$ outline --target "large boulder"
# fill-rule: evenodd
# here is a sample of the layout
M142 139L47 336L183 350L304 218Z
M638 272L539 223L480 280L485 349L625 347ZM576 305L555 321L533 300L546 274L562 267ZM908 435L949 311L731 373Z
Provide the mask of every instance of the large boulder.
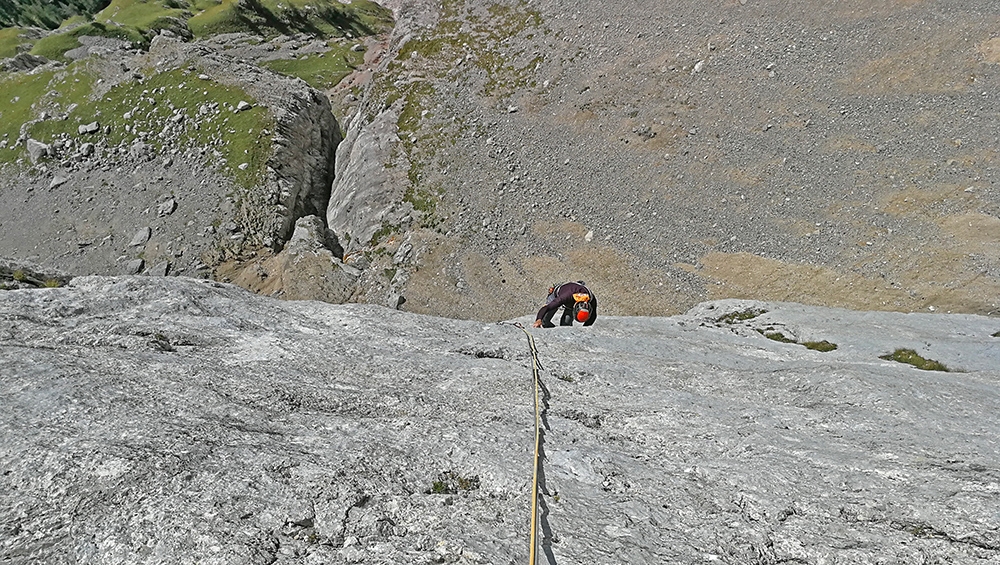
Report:
M26 142L26 147L32 164L37 164L41 159L49 154L50 150L50 146L35 139L29 138Z

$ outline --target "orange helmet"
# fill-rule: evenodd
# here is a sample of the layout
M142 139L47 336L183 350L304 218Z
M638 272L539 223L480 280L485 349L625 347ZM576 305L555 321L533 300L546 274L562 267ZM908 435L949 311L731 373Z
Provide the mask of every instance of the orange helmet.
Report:
M583 323L589 320L591 314L589 304L588 302L577 302L574 308L575 312L575 317L577 321Z

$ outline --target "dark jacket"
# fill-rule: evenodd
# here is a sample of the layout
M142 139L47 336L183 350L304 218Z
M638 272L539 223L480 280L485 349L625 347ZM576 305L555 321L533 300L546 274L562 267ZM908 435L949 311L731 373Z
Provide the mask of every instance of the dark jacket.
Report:
M535 320L541 320L543 327L554 327L551 321L554 314L562 307L564 311L561 320L561 325L573 325L573 309L575 305L574 293L585 293L589 295L590 318L582 324L587 327L593 324L597 316L597 300L595 295L584 285L578 282L567 282L557 287L548 297L546 303L538 312Z

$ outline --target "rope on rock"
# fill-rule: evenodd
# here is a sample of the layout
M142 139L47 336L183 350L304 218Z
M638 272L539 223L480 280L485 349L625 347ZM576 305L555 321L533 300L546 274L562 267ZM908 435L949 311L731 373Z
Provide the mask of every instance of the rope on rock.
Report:
M527 338L532 357L535 417L535 437L533 463L533 473L531 493L532 500L531 509L530 541L529 556L529 565L535 565L537 521L539 460L541 433L541 414L539 397L541 364L538 359L538 352L532 335L519 321L509 324L522 330Z

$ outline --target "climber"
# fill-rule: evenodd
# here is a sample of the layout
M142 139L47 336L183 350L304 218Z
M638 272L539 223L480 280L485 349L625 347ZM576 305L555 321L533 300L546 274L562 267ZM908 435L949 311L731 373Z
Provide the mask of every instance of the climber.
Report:
M586 326L592 325L597 317L597 298L585 285L583 281L576 281L553 286L549 288L549 293L545 304L538 312L533 327L543 327L550 328L555 326L551 321L554 314L561 306L563 309L560 325L565 326L571 326L574 319Z

